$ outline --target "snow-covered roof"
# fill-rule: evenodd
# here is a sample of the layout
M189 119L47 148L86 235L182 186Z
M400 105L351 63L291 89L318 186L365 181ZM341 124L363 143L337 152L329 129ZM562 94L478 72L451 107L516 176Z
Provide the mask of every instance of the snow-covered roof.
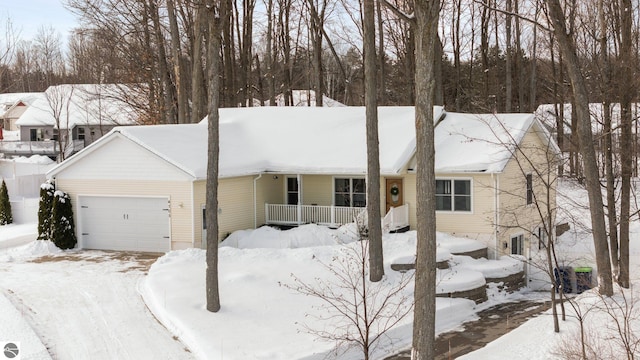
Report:
M537 123L533 115L524 113L514 114L477 114L451 113L447 112L445 118L435 127L435 166L436 172L443 173L478 172L498 173L502 171L510 158L515 146L520 143L531 126ZM551 141L549 145L555 150L555 143L550 140L545 130L538 126L536 130L545 137L545 141Z
M136 123L137 115L133 107L121 99L123 95L130 91L126 85L114 84L64 84L50 87L44 92L44 96L38 97L16 122L16 126L54 126L55 128L70 129L78 125L128 125Z
M6 112L16 105L17 103L22 102L27 105L31 105L35 100L44 96L44 93L32 92L28 92L26 93L8 93L0 94L0 117L4 116Z
M232 108L220 109L220 178L267 173L336 174L366 174L365 107L322 108L306 107L261 107L257 108ZM436 172L500 172L510 157L509 150L496 144L497 138L507 143L521 140L534 121L533 114L474 115L444 112L443 108L435 107L434 116L436 122L446 115L436 126ZM196 124L116 127L107 135L52 171L56 174L66 163L82 156L117 133L147 149L197 179L206 179L207 153L207 121ZM414 107L380 107L379 112L379 134L380 166L382 175L398 174L411 162L416 150Z

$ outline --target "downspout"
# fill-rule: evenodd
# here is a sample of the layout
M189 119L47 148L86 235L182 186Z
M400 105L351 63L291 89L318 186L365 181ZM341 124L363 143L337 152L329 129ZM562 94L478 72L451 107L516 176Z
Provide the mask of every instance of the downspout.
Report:
M257 181L262 177L262 173L260 173L257 177L253 179L253 195L254 215L254 229L258 228L257 227Z
M296 179L297 178L298 193L297 206L297 222L299 227L302 223L302 207L301 209L302 201L302 191L301 180L301 176L298 172Z
M191 225L192 231L192 248L195 248L195 235L196 231L195 226L195 219L197 215L196 216L195 209L195 199L194 194L195 180L192 180L191 191L191 219L192 227ZM202 248L202 243L203 239L201 239L201 244L200 248ZM200 232L202 233L202 231L200 228ZM201 217L201 214L197 214L200 215Z
M492 173L491 177L493 178L494 182L494 226L495 248L495 253L494 257L497 261L500 247L499 240L499 220L500 222L499 213L499 175Z

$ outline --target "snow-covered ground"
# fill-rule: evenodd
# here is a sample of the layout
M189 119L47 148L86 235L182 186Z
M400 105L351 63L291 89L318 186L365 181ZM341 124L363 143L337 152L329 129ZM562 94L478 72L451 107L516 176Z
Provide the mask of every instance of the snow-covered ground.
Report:
M349 227L333 230L311 225L284 232L266 228L232 234L219 250L221 309L216 315L205 310L205 252L197 249L170 252L157 260L146 275L146 260L122 257L116 253L93 251L60 251L47 242L35 241L35 226L0 226L0 341L20 341L23 359L201 358L208 359L323 359L335 349L335 343L323 341L304 330L306 328L334 331L334 323L317 319L331 313L317 298L302 295L292 289L296 279L311 283L319 279L331 279L328 264L359 248L354 229ZM464 359L546 359L561 358L557 349L567 349L567 343L575 343L576 320L571 317L560 325L560 334L553 333L551 316L543 315L532 320L480 350L467 355ZM482 282L480 274L489 277L517 272L520 268L510 257L494 262L451 256L450 252L472 250L477 243L456 240L440 234L438 259L450 257L458 270L440 272L439 290L444 292L473 287ZM477 312L498 303L526 299L531 295L525 291L510 295L497 292L496 287L490 286L489 301L476 306L471 300L440 298L437 303L437 332L463 328L463 323L476 319ZM389 289L402 280L401 274L390 269L390 264L410 259L415 251L415 233L386 235L384 239L385 278L381 285L381 292ZM372 357L377 359L410 346L412 314L408 314L381 340ZM569 253L565 261L587 263L592 257L589 235L578 228L563 235L560 244L563 252ZM639 224L635 221L632 230L632 274L637 274L640 267ZM607 317L592 309L587 317L595 324L604 324ZM576 298L585 305L597 303L592 291ZM360 359L356 350L340 354L340 359ZM410 296L414 287L411 282L401 293ZM15 248L15 238L27 244Z

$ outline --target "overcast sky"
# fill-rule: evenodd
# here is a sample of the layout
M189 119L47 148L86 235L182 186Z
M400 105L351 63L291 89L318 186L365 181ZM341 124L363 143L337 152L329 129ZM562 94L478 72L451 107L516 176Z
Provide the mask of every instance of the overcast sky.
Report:
M52 26L59 32L65 42L70 29L76 26L77 21L73 14L64 8L61 0L0 0L0 24L2 28L1 36L4 36L4 29L7 19L11 21L13 28L21 39L30 40L35 36L39 28L43 26Z

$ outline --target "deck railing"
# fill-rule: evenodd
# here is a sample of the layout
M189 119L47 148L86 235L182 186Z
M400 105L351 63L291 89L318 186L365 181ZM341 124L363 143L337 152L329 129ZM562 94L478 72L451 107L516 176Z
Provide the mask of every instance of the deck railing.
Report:
M265 220L267 224L278 225L286 225L293 226L311 223L328 226L338 226L353 222L357 217L366 212L366 208L360 207L352 207L330 206L306 205L265 204ZM391 208L382 221L382 226L383 232L393 231L409 225L409 206L405 204L399 207Z

